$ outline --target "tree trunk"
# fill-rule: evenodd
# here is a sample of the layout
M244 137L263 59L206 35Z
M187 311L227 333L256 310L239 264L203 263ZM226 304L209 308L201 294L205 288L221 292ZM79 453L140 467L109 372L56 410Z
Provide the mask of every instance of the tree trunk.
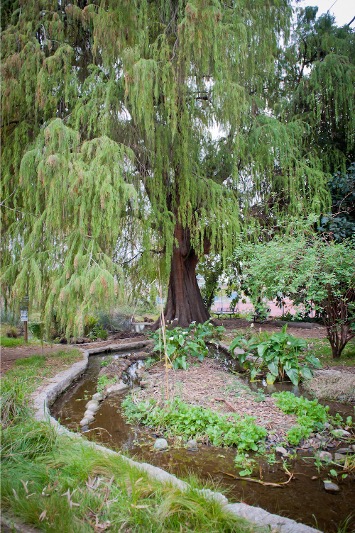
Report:
M336 359L340 358L342 352L349 340L354 337L354 333L351 328L349 313L349 303L354 302L355 298L355 290L349 289L342 298L334 296L329 287L328 289L328 297L323 304L324 310L323 321L327 329L327 337L331 345L332 353L332 357Z
M166 323L174 322L174 325L178 325L186 328L191 322L202 323L206 321L210 318L209 314L205 306L197 283L196 274L196 267L199 259L191 245L189 230L184 228L178 223L175 228L174 234L179 246L174 246L172 258L167 300L164 313ZM158 320L157 327L160 327L160 320Z

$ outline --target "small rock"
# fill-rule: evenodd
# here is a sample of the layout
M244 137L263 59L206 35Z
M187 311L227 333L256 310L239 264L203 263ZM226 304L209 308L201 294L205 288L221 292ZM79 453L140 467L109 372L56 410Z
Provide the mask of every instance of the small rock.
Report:
M121 381L119 383L111 386L106 389L106 393L108 394L119 393L124 391L129 388L129 386Z
M330 423L326 422L324 424L324 428L329 430L333 429L333 427Z
M339 463L345 462L346 458L346 455L339 453L335 453L334 456L334 461L337 462L341 462Z
M94 419L95 418L91 416L84 416L84 417L80 422L79 424L81 427L89 425Z
M280 446L279 446L275 448L275 452L283 456L287 456L289 455L287 451L284 447Z
M332 482L328 480L325 480L323 481L324 485L324 489L328 492L339 492L340 490L339 486Z
M87 409L84 414L84 417L89 418L95 419L94 418L97 411L92 408L88 409Z
M328 462L332 461L332 454L329 452L324 451L320 451L317 455L317 456L321 461Z
M141 380L139 384L141 388L146 388L148 384L148 381Z
M103 399L104 398L102 393L95 393L92 398L92 400L97 401L102 401Z
M352 448L353 448L355 452L355 448L353 445L352 447L344 448L339 448L337 451L337 453L341 454L345 454L350 453L352 452Z
M197 441L195 439L191 439L186 443L186 447L188 451L197 451L198 449Z
M166 450L168 447L168 442L163 438L159 438L155 441L154 445L154 449L159 451Z
M350 432L347 431L342 429L336 429L332 431L332 434L337 438L346 438L351 436Z
M99 402L96 400L90 400L86 405L85 407L88 409L93 410L97 410L99 407Z

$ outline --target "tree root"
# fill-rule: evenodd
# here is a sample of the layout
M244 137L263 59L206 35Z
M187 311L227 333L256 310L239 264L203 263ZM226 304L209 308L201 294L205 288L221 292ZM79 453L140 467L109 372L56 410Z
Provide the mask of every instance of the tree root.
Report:
M278 483L268 482L261 480L251 478L247 477L240 477L226 472L220 471L223 474L238 480L243 480L245 481L252 482L260 484L264 486L268 486L277 488L281 488L286 485L292 480L294 476L292 473L288 472L289 477L287 481Z

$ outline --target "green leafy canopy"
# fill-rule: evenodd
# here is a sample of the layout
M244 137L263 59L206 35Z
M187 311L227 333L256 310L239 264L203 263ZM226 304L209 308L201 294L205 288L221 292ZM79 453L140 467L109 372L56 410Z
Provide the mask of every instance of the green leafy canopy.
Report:
M2 34L2 132L4 140L2 158L2 282L5 298L14 303L27 292L32 305L40 310L47 328L54 319L66 328L66 333L82 331L85 314L103 304L109 306L123 288L140 291L140 277L150 284L158 277L167 280L175 244L174 227L178 224L189 231L191 245L200 259L208 248L226 258L234 250L238 233L245 226L257 235L259 223L249 208L257 200L273 203L275 213L284 211L298 215L310 209L318 213L329 204L327 177L316 153L308 151L304 135L306 127L304 117L295 115L286 119L272 108L282 100L281 84L274 86L280 64L280 43L288 40L291 12L288 0L222 3L217 0L165 1L69 1L19 0L6 8ZM213 125L221 132L216 142L211 135Z

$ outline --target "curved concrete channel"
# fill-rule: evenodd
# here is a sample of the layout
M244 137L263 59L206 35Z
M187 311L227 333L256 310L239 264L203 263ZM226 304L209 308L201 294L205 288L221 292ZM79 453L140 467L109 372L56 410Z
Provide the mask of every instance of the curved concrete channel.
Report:
M58 421L50 415L49 409L59 395L63 392L79 377L84 373L87 368L90 355L106 352L121 351L143 348L149 345L152 341L142 341L117 345L110 345L103 347L83 350L83 360L75 363L68 369L61 372L51 379L48 384L39 388L32 396L36 419L48 422L53 425L58 433L81 439L86 445L91 446L107 454L120 456L134 467L145 472L151 477L161 482L170 484L184 491L189 487L187 483L179 479L175 476L158 467L130 459L106 447L83 439L80 434L72 432L60 425ZM319 530L297 522L291 519L270 513L261 508L242 503L230 503L223 494L206 489L198 490L206 499L218 501L226 510L238 517L242 517L258 527L269 527L271 532L290 533L319 533Z

